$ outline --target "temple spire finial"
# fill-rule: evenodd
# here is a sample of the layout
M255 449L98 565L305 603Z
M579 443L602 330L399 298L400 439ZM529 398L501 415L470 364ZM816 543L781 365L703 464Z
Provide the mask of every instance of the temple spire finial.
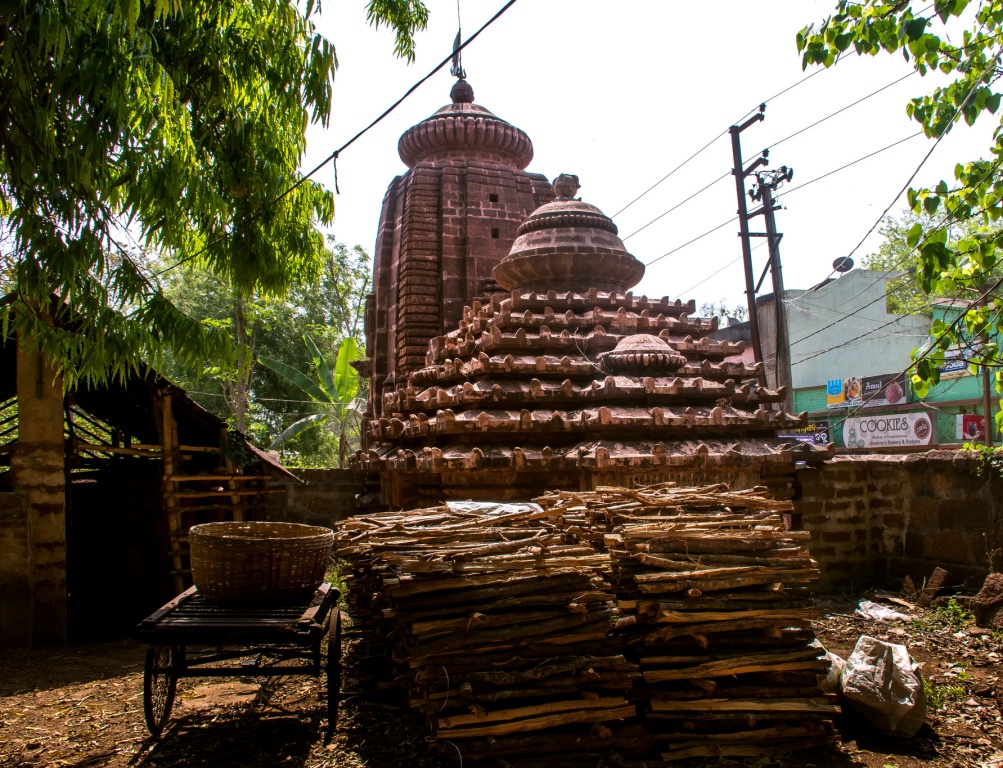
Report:
M450 69L450 74L462 82L466 77L466 73L462 66L461 52L460 48L462 39L462 32L460 14L460 1L457 0L457 20L458 30L453 45L453 54L452 65Z

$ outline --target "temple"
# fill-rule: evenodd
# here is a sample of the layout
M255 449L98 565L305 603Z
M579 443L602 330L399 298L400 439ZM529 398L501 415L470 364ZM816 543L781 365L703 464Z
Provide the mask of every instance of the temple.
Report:
M525 500L552 488L586 490L601 486L675 481L696 484L724 482L736 489L767 485L777 498L789 498L796 460L825 458L832 451L776 438L777 431L805 421L776 408L785 392L764 387L761 366L741 361L744 344L710 339L717 320L691 317L695 304L633 295L629 290L644 276L644 266L625 249L612 219L578 197L578 177L562 174L553 185L522 171L532 156L526 135L472 103L469 88L462 80L453 89L454 104L404 133L398 149L412 170L391 184L381 221L367 338L372 376L368 428L355 467L380 475L383 503L396 508L420 507L452 499Z
M475 103L472 87L460 79L451 90L451 103L402 134L397 150L409 170L391 182L384 199L374 256L374 290L366 305L366 345L371 363L362 371L371 377L369 411L374 418L382 415L382 396L407 383L409 374L424 366L428 341L459 324L464 307L478 297L487 298L496 287L491 279L492 268L507 255L517 229L533 210L554 197L546 177L524 172L533 157L533 144L524 132Z

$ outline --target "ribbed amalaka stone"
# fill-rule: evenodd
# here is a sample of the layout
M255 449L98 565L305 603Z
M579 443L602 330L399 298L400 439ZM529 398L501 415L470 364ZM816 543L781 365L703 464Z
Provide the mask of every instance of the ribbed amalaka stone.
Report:
M510 253L493 270L494 279L505 289L518 292L546 291L550 289L586 293L591 287L601 291L622 293L637 284L644 275L644 266L628 252L619 238L616 225L596 207L571 197L577 190L577 176L563 175L553 183L568 195L539 207L520 227Z
M423 367L428 341L454 327L460 321L463 307L498 290L490 271L509 252L520 225L534 209L554 197L547 178L523 171L533 157L532 143L525 133L473 102L473 91L464 80L453 86L452 103L404 133L397 148L409 171L392 182L384 199L374 256L374 288L366 307L366 344L369 360L357 366L371 377L369 413L377 418L382 412L382 396L407 381L408 374Z

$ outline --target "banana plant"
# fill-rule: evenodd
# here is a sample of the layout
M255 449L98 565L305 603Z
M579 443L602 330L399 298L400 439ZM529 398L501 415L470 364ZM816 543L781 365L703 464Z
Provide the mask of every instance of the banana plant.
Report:
M276 359L265 357L258 357L260 363L303 391L310 399L322 407L319 411L296 421L275 438L269 448L275 449L302 432L333 420L339 439L339 466L344 468L348 452L348 434L352 415L361 412L365 402L359 395L359 376L351 363L361 357L357 342L351 337L344 339L340 344L336 361L333 368L325 358L321 350L309 334L304 334L303 339L312 358L317 374L314 378Z

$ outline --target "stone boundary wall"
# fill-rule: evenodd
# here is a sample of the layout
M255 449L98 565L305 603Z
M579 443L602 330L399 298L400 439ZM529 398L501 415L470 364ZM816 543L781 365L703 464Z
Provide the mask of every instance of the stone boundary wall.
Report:
M326 468L322 469L293 469L293 473L306 482L305 485L289 480L285 483L286 493L271 494L268 512L268 520L334 527L334 523L356 513L356 495L365 492L363 477L349 469Z
M856 592L870 585L897 587L908 574L919 587L937 565L954 574L958 583L976 592L991 565L1000 568L1003 543L1003 480L997 477L979 478L976 458L961 451L935 450L923 453L900 455L839 456L819 467L803 467L796 472L794 525L812 532L812 553L819 562L822 575L816 590L823 593Z

